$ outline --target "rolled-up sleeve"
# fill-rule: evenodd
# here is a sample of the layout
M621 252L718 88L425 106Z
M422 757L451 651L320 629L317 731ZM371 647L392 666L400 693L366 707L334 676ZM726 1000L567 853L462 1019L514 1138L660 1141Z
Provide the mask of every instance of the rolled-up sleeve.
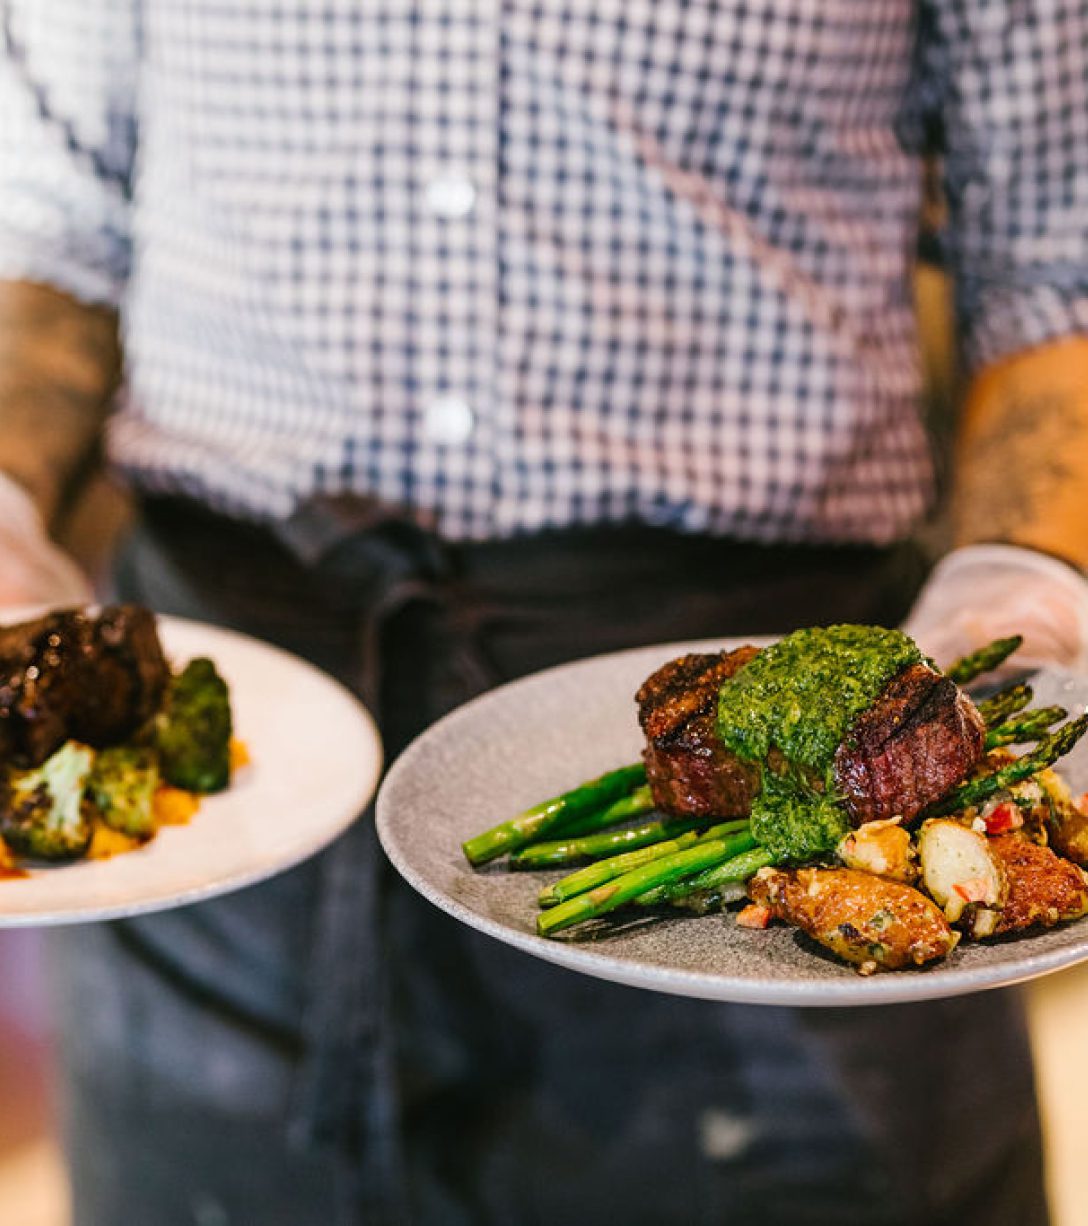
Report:
M948 253L955 278L965 363L972 371L1011 354L1070 335L1088 334L1088 2L1084 0L932 0L922 11L923 37L931 41L925 52L943 134L949 216Z
M0 279L25 279L52 285L88 302L118 305L128 275L131 253L129 203L136 146L135 104L137 77L139 0L0 0L0 265Z

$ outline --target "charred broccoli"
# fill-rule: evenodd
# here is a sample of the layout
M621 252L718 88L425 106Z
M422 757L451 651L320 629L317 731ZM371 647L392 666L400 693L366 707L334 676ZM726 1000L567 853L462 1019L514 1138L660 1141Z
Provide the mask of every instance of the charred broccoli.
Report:
M25 770L9 766L0 773L0 834L11 849L18 854L49 860L67 860L82 856L90 843L97 811L94 802L86 793L86 786L94 764L95 751L77 742L68 741L39 766Z
M106 825L126 835L137 838L149 838L155 831L153 797L159 782L159 766L155 750L149 746L119 745L98 752L87 786L88 793Z
M230 762L229 756L232 727L228 688L209 658L196 658L169 685L163 709L156 722L156 744L159 752L162 775L173 786L195 792L214 792L224 789L229 782Z

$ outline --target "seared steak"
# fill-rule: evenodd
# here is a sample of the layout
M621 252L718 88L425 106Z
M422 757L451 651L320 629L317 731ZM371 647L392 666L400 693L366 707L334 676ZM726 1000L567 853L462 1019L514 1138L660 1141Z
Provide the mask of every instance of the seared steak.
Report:
M874 704L857 719L837 751L834 764L835 781L855 824L899 816L908 822L928 806L941 798L970 773L982 757L985 727L973 703L951 679L918 662L905 669L890 681Z
M640 723L648 741L643 755L656 808L671 816L722 817L747 815L759 781L759 770L743 762L723 746L716 732L718 692L723 682L757 654L758 648L747 646L731 652L686 655L666 664L647 679L636 694Z
M952 681L923 664L913 664L890 681L874 704L856 721L834 757L834 780L854 824L897 816L909 821L968 775L983 755L984 725L973 703ZM643 754L656 807L670 816L728 817L746 814L759 786L759 769L738 759L718 738L716 724L718 691L723 683L756 655L759 649L745 646L732 652L686 656L670 662L649 677L636 694L640 723L648 741Z
M64 611L0 630L0 758L24 765L38 765L50 755L70 737L99 747L125 739L158 708L170 672L160 644L152 613L135 605L105 608L97 617L74 611Z

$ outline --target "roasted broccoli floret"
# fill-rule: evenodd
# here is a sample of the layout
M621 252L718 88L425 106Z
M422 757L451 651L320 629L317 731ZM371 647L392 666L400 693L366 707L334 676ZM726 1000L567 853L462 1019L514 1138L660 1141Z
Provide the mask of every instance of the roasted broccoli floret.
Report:
M158 760L155 750L148 746L122 745L104 749L98 753L88 783L88 792L106 825L126 835L137 838L148 838L155 832L153 798L160 779Z
M93 767L95 753L89 747L69 740L39 766L27 770L9 766L0 773L0 834L11 849L18 854L49 860L67 860L82 856L90 842L97 813L93 800L86 794L86 786Z
M163 709L156 723L156 740L163 778L171 785L191 791L204 793L222 790L228 785L230 768L230 742L232 726L228 687L208 658L196 658L169 685Z

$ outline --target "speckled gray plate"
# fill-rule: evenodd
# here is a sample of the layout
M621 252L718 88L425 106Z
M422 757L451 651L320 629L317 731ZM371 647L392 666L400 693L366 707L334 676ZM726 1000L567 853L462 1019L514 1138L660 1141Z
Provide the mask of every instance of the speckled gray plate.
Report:
M632 696L640 683L657 665L687 649L713 650L729 644L717 643L665 645L589 659L543 672L500 688L460 708L426 731L395 762L377 797L378 830L388 856L412 886L458 920L533 955L589 975L657 991L713 1000L781 1005L838 1006L914 1001L962 994L1023 981L1088 959L1088 919L1050 932L998 943L967 944L934 968L862 977L792 930L776 925L763 932L738 928L732 915L623 917L601 921L591 934L575 930L558 940L535 936L535 896L542 882L561 874L514 873L501 863L473 871L461 854L460 842L528 806L616 766L638 759L641 740ZM1039 704L1060 702L1076 715L1088 704L1088 679L1049 672L1033 680ZM1088 788L1088 745L1082 744L1064 763L1063 772L1077 793Z

